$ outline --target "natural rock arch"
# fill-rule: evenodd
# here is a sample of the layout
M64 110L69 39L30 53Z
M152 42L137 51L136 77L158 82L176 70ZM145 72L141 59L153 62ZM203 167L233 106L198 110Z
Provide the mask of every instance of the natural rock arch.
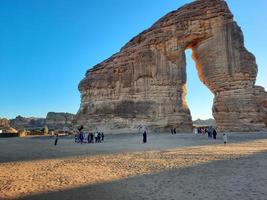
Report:
M116 54L86 72L86 77L79 83L79 89L81 93L81 105L77 117L77 122L84 125L88 129L101 126L108 130L117 129L135 130L139 123L158 130L168 129L175 126L178 131L192 131L192 122L190 112L185 102L186 88L186 74L185 49L191 48L193 52L193 57L196 63L199 76L201 80L214 94L213 115L220 130L225 131L257 131L267 127L267 94L262 87L255 86L257 67L254 56L245 49L242 32L240 28L235 21L225 1L221 0L198 0L184 6L175 11L169 13L156 22L153 26L132 39Z

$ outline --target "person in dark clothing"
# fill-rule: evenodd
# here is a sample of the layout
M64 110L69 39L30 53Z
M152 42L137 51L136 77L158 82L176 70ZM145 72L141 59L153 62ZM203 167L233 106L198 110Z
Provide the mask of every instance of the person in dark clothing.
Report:
M92 133L90 133L91 143L94 143L94 134Z
M83 143L84 135L83 137L83 132L80 132L79 137L81 145Z
M101 143L101 133L99 132L98 131L97 138L98 143Z
M75 143L79 143L78 135L76 133L75 136Z
M58 140L58 134L56 134L56 138L54 144L56 147Z
M208 135L208 138L212 138L213 131L212 127L209 127L207 131Z
M101 140L104 141L104 133L102 131L101 136Z
M90 137L90 133L88 133L87 138L87 142L90 143L91 143Z
M216 139L217 135L217 133L215 129L213 129L213 139Z
M173 132L173 128L171 128L171 134L175 134Z
M147 141L147 136L146 129L143 134L143 143L146 143Z
M176 128L173 129L174 134L176 134Z
M81 143L82 145L84 137L83 136L83 132L82 131L84 127L83 126L82 124L78 129L79 133L79 140Z

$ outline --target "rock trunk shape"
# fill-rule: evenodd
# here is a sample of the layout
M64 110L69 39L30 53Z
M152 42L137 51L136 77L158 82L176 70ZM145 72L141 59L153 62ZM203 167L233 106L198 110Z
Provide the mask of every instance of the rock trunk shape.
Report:
M119 52L87 71L85 78L79 83L79 90L81 94L81 105L76 117L77 123L84 125L88 130L99 126L109 131L121 129L129 131L134 130L141 124L153 129L161 131L174 127L179 131L192 132L192 121L190 111L185 101L186 91L186 69L185 50L191 48L200 80L205 84L214 95L213 115L216 121L217 126L220 131L258 131L267 127L267 94L262 87L255 86L257 67L255 58L244 46L242 31L235 21L225 1L221 0L197 0L174 11L161 18L151 27L130 40Z

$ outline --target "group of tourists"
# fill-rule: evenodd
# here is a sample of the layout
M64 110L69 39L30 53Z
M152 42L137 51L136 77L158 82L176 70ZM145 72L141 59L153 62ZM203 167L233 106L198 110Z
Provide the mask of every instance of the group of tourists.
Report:
M211 138L216 139L217 137L217 133L216 129L212 127L208 127L207 134L208 134L208 138L213 139Z
M96 128L96 130L93 134L92 132L86 133L81 130L83 130L83 126L82 126L78 129L79 133L75 134L75 143L82 143L80 144L87 143L100 143L104 141L104 134L103 132L99 132Z
M204 135L208 133L208 127L198 127L194 130L196 130L195 133L196 134L200 134Z
M204 135L207 134L209 139L215 139L216 141L217 137L217 133L216 129L211 126L207 127L199 127L195 129L194 133L196 134L200 134ZM223 133L222 139L223 139L224 144L226 144L228 140L228 137L226 133Z
M79 133L75 134L75 143L82 143L80 144L87 143L100 143L104 141L104 133L97 130L97 127L94 133L92 132L87 133L83 132L83 126L81 126L78 128L78 132ZM195 129L194 133L196 134L200 134L204 135L207 134L209 139L217 139L217 133L216 129L210 126L211 127L199 127ZM143 143L147 143L147 129L145 126L141 125L138 126L139 132L139 134L142 130L143 134ZM224 144L226 144L228 139L226 133L223 133L223 140ZM176 134L176 128L171 128L171 134ZM57 145L58 141L58 135L56 134L55 142L54 145Z
M196 128L195 134L200 134L204 135L206 134L208 135L208 139L209 138L217 139L217 133L216 129L210 126L208 127L200 127Z

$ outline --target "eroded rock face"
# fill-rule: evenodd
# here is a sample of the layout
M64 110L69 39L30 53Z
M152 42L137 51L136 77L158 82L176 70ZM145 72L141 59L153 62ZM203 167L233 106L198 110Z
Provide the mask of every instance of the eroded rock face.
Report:
M9 120L5 118L0 118L0 128L3 128L10 127Z
M161 130L177 127L177 131L192 131L192 122L190 112L185 101L186 91L186 64L184 51L188 48L192 49L200 80L214 93L213 115L220 131L254 131L261 130L266 127L267 109L267 98L264 89L255 85L257 67L254 56L245 49L242 32L240 28L235 21L226 3L222 0L198 0L166 15L159 20L151 27L129 41L118 53L87 71L85 78L80 82L79 87L81 94L81 105L77 115L77 124L83 124L88 130L97 127L101 127L110 131L120 129L134 130L139 124L143 124L150 128Z
M25 130L23 129L30 130L40 130L44 128L46 126L51 130L59 130L61 131L68 130L73 126L73 122L75 115L70 113L50 112L49 112L45 118L26 117L18 116L14 119L10 119L10 125L18 130Z
M10 121L10 125L13 127L18 130L31 129L40 129L44 127L45 123L45 119L43 118L27 117L18 116L14 119L11 119Z
M58 130L67 130L71 128L73 124L73 122L75 115L70 113L63 113L49 112L46 117L45 121L45 125L47 125L49 129Z

